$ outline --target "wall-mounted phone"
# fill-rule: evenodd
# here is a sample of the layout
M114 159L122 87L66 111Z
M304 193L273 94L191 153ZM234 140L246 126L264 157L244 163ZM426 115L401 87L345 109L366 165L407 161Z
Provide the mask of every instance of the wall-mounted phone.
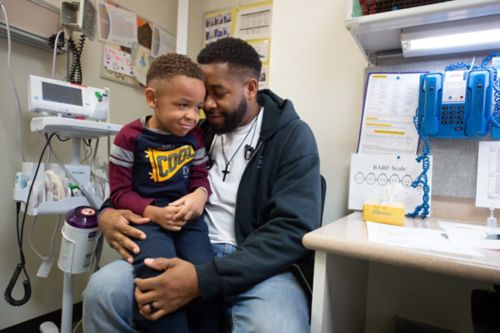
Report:
M492 117L493 87L493 72L487 68L467 71L451 71L440 73L432 73L422 74L420 78L419 104L417 113L418 123L421 133L430 137L447 138L453 138L457 139L471 137L481 137L489 134Z

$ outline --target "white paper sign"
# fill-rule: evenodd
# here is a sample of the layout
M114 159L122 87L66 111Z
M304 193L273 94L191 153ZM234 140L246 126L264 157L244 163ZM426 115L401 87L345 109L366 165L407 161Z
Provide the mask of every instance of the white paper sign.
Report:
M496 141L483 141L479 143L478 161L477 176L476 199L476 206L481 207L488 207L500 208L500 142Z
M421 187L413 188L411 186L414 180L419 176L422 171L422 164L416 161L415 156L407 155L398 156L394 155L358 154L352 154L351 161L349 195L349 200L348 209L361 210L365 201L379 201L386 196L386 192L390 185L396 183L400 184L400 191L394 194L393 202L404 203L406 213L413 212L416 206L422 204L422 197L423 191ZM432 188L432 166L427 173L429 187Z

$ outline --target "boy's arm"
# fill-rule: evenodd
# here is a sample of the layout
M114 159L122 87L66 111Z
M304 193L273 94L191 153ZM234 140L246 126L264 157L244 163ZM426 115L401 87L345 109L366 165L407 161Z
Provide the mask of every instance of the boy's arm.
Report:
M211 194L211 190L210 185L208 179L208 173L207 164L208 158L204 144L201 130L198 126L191 132L196 141L195 154L190 170L189 180L188 187L189 192L193 192L197 189L201 187L205 190L208 198Z
M135 139L139 132L132 126L126 125L117 135L112 146L109 162L109 173L112 207L132 210L136 214L143 215L145 208L149 205L155 201L151 198L144 198L132 189L132 171L134 163L134 157Z

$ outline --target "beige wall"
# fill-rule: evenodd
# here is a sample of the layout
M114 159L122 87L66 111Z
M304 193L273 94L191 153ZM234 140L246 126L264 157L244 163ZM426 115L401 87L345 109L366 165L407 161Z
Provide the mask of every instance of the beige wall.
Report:
M3 176L0 181L0 209L3 213L0 224L0 287L2 294L19 259L15 237L15 205L12 199L12 191L15 173L20 170L17 106L7 72L7 43L5 38L0 38L0 155L4 161L1 168ZM62 272L57 268L57 252L55 262L48 279L42 279L35 276L40 260L35 256L28 243L29 229L33 222L30 217L25 229L24 249L27 259L33 293L30 301L22 307L12 307L2 300L0 304L0 330L58 309L61 307ZM101 62L102 43L88 42L85 47L82 62L85 84L98 87L110 86L111 122L123 124L149 111L145 108L141 90L104 80L99 77ZM12 46L12 65L23 108L23 125L25 133L25 152L27 161L36 161L43 146L44 139L41 134L32 134L29 130L29 123L33 115L27 112L27 95L26 86L28 75L33 74L49 77L51 72L51 54L37 49L14 42ZM177 0L151 0L145 1L119 0L118 3L161 25L169 31L175 33L177 21ZM48 252L51 233L57 222L57 218L52 216L39 218L34 234L35 243L38 249L45 254ZM86 274L77 275L74 297L75 302L81 300L81 292L86 281ZM65 56L58 56L56 78L62 79L65 75ZM61 157L70 155L71 143L55 144L56 151L62 152ZM17 299L22 297L21 289L24 278L22 275L14 294ZM104 255L104 263L114 256L108 248ZM58 252L60 239L58 230L55 245ZM104 156L106 151L104 141L99 152Z

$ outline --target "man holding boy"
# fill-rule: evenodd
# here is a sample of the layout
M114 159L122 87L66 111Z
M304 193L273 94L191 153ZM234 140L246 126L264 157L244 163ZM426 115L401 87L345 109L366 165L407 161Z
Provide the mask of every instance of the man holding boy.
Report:
M258 54L250 45L238 39L226 38L208 45L197 57L204 74L207 91L204 107L207 117L204 124L205 142L210 159L209 179L213 192L205 208L205 221L209 227L209 235L217 258L208 264L194 265L180 259L146 259L145 264L164 273L154 278L133 280L132 269L126 261L115 261L93 275L84 294L84 327L90 332L138 332L133 328L131 312L125 305L132 296L128 291L135 281L135 297L144 317L155 320L198 298L223 297L228 330L232 332L305 332L309 331L308 302L308 290L301 287L306 281L301 262L312 260L310 254L301 244L302 235L320 226L321 204L319 158L314 137L309 127L299 119L290 101L281 99L268 90L258 92L258 82L261 66ZM141 223L148 221L130 212L107 209L102 213L99 224L109 244L125 258L131 258L139 249L131 239L141 239L145 235L131 226L128 222ZM171 220L171 226L182 227L187 221ZM298 280L291 270L301 273ZM99 287L108 281L108 288Z

